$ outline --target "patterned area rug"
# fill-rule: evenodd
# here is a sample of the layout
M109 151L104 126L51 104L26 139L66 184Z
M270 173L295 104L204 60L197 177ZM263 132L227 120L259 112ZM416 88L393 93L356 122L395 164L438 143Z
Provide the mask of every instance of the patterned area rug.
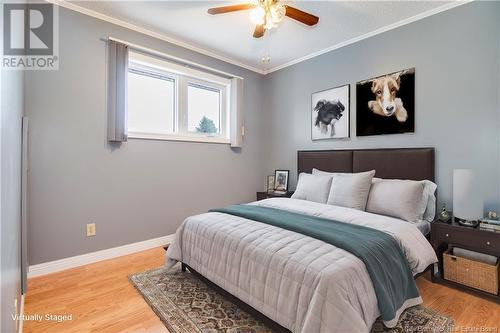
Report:
M244 310L191 273L187 272L181 272L180 267L167 274L165 268L161 268L129 276L129 279L166 326L171 333L260 333L274 332L273 328L269 327L261 320ZM388 332L386 333L407 332L432 333L437 332L444 333L453 331L453 320L422 306L418 306L407 310L403 313L397 326L392 329L386 329L380 320L375 323L372 329L372 333Z

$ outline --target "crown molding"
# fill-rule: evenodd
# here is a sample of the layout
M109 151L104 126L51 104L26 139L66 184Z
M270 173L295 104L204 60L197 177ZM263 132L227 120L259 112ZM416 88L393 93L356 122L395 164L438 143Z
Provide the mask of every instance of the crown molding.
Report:
M113 17L88 9L65 0L45 0L45 1L64 8L98 19L138 32L151 37L176 45L190 50L225 62L260 74L264 74L264 70L255 67L240 61L235 60L212 51L194 45L169 36L135 25Z
M341 48L372 37L397 28L417 21L428 17L460 6L475 1L473 0L465 0L463 1L454 1L408 18L399 21L359 36L318 51L314 52L302 57L293 60L283 64L264 71L264 75L274 72L279 70L299 63Z
M254 72L260 74L265 75L285 68L324 54L372 37L397 28L454 8L475 1L473 0L454 1L402 20L340 43L331 46L269 69L260 69L256 67L203 48L194 45L166 35L164 34L155 32L150 30L98 12L85 8L65 0L44 0L67 9L111 23L149 36L190 50L228 63Z

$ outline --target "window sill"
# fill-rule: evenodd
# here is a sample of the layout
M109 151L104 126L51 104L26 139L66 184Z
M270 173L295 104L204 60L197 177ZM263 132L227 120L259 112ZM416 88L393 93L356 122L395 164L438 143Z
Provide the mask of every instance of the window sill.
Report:
M220 137L208 137L186 136L177 135L159 134L137 133L128 133L128 138L131 139L157 140L168 141L192 142L201 143L229 144L230 144L230 140L228 138Z

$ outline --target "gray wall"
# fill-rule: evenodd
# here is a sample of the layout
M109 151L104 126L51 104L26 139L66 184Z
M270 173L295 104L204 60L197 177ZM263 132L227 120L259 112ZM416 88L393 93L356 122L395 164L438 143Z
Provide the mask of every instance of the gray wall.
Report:
M500 2L474 2L427 18L278 71L266 77L265 111L269 146L266 157L268 174L277 168L292 169L291 181L294 188L296 177L296 150L301 149L327 149L401 147L421 147L430 146L436 148L436 168L440 199L451 206L452 188L452 170L456 168L474 168L479 175L485 197L486 208L499 208L499 126L500 104L498 97L500 86L499 66L500 52ZM416 67L416 128L414 134L356 137L355 129L356 117L355 85L357 81L411 67ZM311 93L349 83L351 84L351 140L311 141L310 122Z
M499 208L500 119L499 112L500 3L474 2L422 20L265 76L260 75L120 27L60 8L60 71L26 72L26 111L30 118L29 239L29 263L36 264L174 233L185 217L217 206L254 200L256 191L264 188L265 176L277 168L292 169L291 186L295 186L296 153L297 149L319 149L434 146L437 150L437 178L440 198L451 205L451 173L454 168L471 167L479 171L488 207ZM233 73L245 77L245 144L241 151L231 150L227 145L138 140L133 139L116 149L106 143L105 118L105 46L98 38L111 36ZM407 67L416 67L416 133L412 134L357 138L355 134L355 82ZM351 140L313 142L310 138L310 93L351 82ZM85 224L97 222L97 237L85 237Z
M0 144L1 160L0 164L1 174L0 213L1 217L0 230L0 269L1 293L0 332L15 332L15 323L10 316L15 313L14 300L18 298L18 311L20 306L21 286L21 163L21 131L23 108L23 71L1 71L1 103Z
M90 17L60 8L60 71L33 71L26 74L26 111L30 118L29 233L29 261L31 265L130 243L172 234L187 216L206 211L210 208L254 200L256 191L264 189L265 175L262 160L265 143L262 138L262 76L240 68ZM239 75L245 78L245 118L246 134L242 150L231 150L228 145L144 140L131 139L116 150L106 144L105 77L105 45L99 38L111 36ZM97 236L88 238L84 235L88 222L96 222Z

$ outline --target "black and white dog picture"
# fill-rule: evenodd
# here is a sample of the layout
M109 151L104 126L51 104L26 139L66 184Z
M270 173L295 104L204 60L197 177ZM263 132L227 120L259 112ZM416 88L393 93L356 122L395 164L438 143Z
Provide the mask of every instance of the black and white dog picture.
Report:
M411 68L356 83L356 136L363 136L387 134L410 133L414 132L415 120L415 69Z
M311 128L312 140L347 138L348 138L350 133L349 128L349 120L350 116L349 112L350 108L349 97L349 85L345 85L343 86L334 88L318 92L312 94Z

